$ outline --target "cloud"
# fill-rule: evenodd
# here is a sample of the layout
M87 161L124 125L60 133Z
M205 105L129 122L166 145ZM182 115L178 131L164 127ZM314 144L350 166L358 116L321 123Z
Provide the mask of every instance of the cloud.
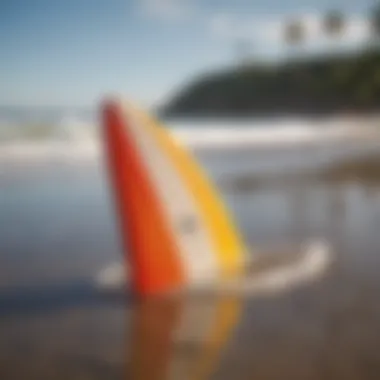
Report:
M151 18L164 21L182 21L191 17L195 12L195 7L191 0L139 0L139 8L142 14Z
M310 12L311 13L296 14L291 17L286 18L282 16L271 15L266 17L248 16L239 16L226 13L215 14L210 20L209 25L209 31L213 37L228 41L232 41L238 39L243 39L254 44L255 47L269 49L282 49L285 47L284 32L284 28L289 21L298 20L302 23L305 31L305 39L304 43L305 47L322 46L326 46L331 43L331 39L324 33L323 26L323 15ZM335 39L334 44L340 44L345 46L354 45L365 42L370 36L370 26L368 21L364 17L356 16L348 16L346 20L346 25L342 34Z
M363 42L368 39L371 35L371 27L370 22L366 19L358 17L356 17L351 19L347 27L347 29L345 33L345 39L348 41L359 42Z

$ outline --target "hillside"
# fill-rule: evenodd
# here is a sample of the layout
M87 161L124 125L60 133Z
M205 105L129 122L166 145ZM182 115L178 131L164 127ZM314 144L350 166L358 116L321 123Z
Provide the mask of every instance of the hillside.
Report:
M276 65L253 64L223 72L205 75L199 78L180 92L161 110L162 114L169 117L178 116L184 117L191 116L252 116L275 115L300 115L304 114L323 115L339 113L349 113L376 112L380 111L380 50L372 50L348 56L327 56L294 62L287 62Z

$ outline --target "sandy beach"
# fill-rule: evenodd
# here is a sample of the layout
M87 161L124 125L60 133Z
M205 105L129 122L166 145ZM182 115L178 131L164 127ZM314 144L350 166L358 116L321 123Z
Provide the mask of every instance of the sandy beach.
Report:
M253 252L281 252L290 246L300 246L311 239L326 239L334 250L335 260L323 278L290 291L247 297L178 300L169 305L165 302L137 303L126 294L97 294L93 288L93 279L100 270L111 263L121 261L121 254L105 175L99 163L81 166L50 161L45 165L3 170L0 185L0 379L182 379L191 378L236 380L241 379L378 379L380 372L380 234L380 159L376 143L367 144L320 148L308 154L279 149L277 153L254 150L199 152L199 157L221 187L224 196ZM180 325L184 325L184 336L177 336ZM337 151L348 152L343 161ZM298 168L307 161L314 164ZM329 158L319 162L316 157Z

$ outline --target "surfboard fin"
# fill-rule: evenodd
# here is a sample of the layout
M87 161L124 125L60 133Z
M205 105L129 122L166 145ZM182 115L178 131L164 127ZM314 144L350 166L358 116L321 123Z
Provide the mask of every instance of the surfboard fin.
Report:
M184 289L229 278L241 273L246 261L246 249L216 190L190 153L175 140L168 130L147 114L136 107L117 100L107 100L102 107L103 127L107 164L111 180L125 253L131 270L132 282L135 291L141 295L158 294L179 289Z

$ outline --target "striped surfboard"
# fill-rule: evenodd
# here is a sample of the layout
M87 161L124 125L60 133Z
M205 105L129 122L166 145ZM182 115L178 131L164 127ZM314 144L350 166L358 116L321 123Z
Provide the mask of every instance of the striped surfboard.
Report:
M247 259L246 248L215 188L189 152L177 142L169 132L150 116L136 107L118 100L110 100L105 102L102 108L103 127L107 160L125 253L132 271L132 286L139 295L156 294L194 287L224 279L228 279L242 273Z

